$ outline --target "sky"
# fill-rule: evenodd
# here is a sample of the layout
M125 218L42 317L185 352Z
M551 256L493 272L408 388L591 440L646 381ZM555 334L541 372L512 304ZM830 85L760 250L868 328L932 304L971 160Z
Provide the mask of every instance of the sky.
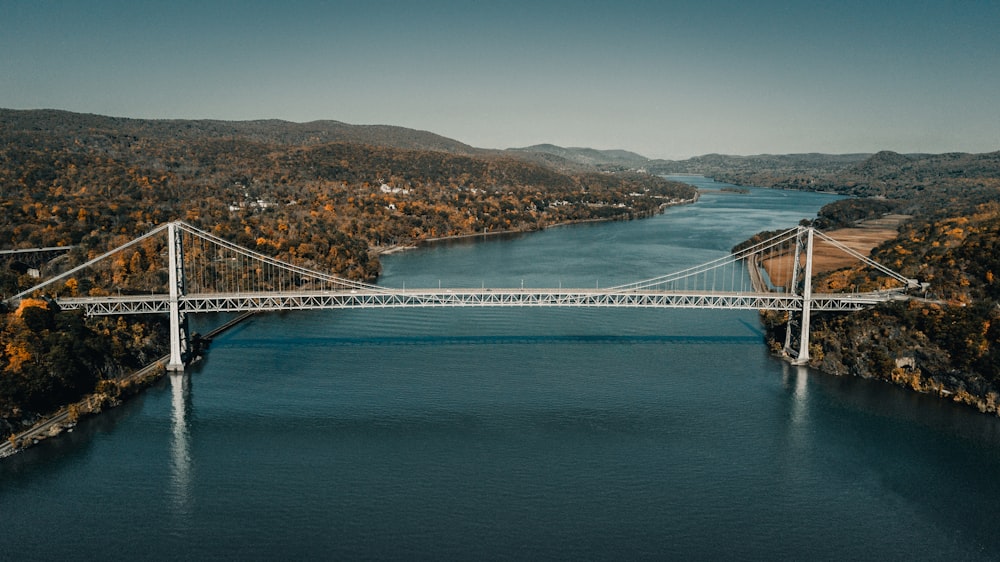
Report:
M500 149L541 143L634 151L648 157L678 159L709 153L740 154L894 152L989 152L1000 150L1000 3L994 0L680 1L449 0L113 1L0 0L0 107L18 109L48 108L133 118L311 121L329 119L355 124L389 124L430 131L479 147Z

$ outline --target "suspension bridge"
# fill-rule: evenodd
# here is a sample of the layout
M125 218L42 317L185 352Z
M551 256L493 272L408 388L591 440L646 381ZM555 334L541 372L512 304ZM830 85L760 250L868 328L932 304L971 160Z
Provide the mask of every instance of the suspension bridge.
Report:
M169 370L183 370L191 355L187 316L193 313L408 307L616 307L772 310L798 315L798 350L793 345L791 320L786 338L786 351L798 364L809 361L809 319L812 311L855 311L891 300L907 298L906 292L922 286L810 227L795 227L747 248L709 262L655 278L604 288L392 288L351 280L287 263L241 246L180 221L162 224L148 233L89 260L5 300L14 307L23 299L38 294L49 295L62 309L81 309L88 315L168 314L171 334ZM843 252L872 272L872 289L834 292L813 291L813 252L818 243Z

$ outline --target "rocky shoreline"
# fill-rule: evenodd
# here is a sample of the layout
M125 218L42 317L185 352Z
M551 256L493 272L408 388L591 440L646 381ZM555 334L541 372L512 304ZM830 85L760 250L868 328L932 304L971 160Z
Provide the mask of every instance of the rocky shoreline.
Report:
M151 386L165 374L169 356L163 356L146 366L121 378L102 380L93 393L48 415L40 417L29 428L19 432L12 432L0 445L0 459L10 456L22 450L73 429L79 420L85 417L98 414L107 409L119 406L128 398ZM254 313L245 313L213 330L200 339L207 344L214 337L252 317Z
M156 361L122 378L102 380L95 391L81 400L64 407L52 414L41 418L28 429L18 433L12 433L0 446L0 459L14 454L21 450L36 445L46 439L58 436L65 431L72 431L79 420L85 417L98 414L106 409L118 406L126 399L151 385L166 373L165 365L170 357L164 356Z
M815 330L810 348L811 359L807 366L830 376L848 376L880 381L976 409L982 413L1000 416L1000 394L982 377L972 373L949 370L946 353L932 342L914 335L900 326L885 327L870 320L855 318L839 324L821 316L813 319ZM766 340L773 353L786 359L791 359L782 351L785 324L769 322L766 314L761 317L766 331ZM878 309L872 312L873 318L878 318Z

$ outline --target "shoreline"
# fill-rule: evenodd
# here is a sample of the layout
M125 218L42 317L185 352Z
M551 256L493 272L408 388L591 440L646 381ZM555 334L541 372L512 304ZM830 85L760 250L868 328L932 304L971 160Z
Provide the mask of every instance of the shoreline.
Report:
M105 392L96 391L79 400L43 417L28 429L10 435L0 443L0 460L39 443L44 440L72 430L80 418L98 414L106 408L116 407L125 399L145 389L167 372L165 366L170 357L164 356L120 379L110 381L115 391L113 397ZM422 245L450 241L534 233L550 229L581 224L611 222L649 218L662 213L671 207L698 203L700 192L696 190L695 197L661 204L655 213L629 218L626 214L613 217L570 220L539 227L465 234L421 239L410 243L368 249L376 255L383 256L418 248ZM202 336L202 341L207 341L251 317L255 313L247 312Z
M12 434L0 442L0 461L45 440L73 430L79 419L101 413L104 409L117 407L129 398L143 391L167 373L166 366L170 355L165 355L121 378L105 381L100 381L95 391L76 402L66 405L42 418L26 430ZM202 341L208 341L252 317L255 313L248 311L212 330L202 337ZM100 382L110 383L101 386ZM106 391L113 390L113 395Z
M389 255L418 248L423 245L456 240L461 240L533 233L540 232L550 229L581 224L593 223L614 222L626 220L639 220L652 217L659 214L663 214L667 209L672 207L697 203L702 190L696 190L695 197L661 204L655 213L629 218L622 215L614 217L569 220L545 225L540 227L493 231L425 238L416 240L406 243L383 247L379 246L369 248L370 252L378 256Z

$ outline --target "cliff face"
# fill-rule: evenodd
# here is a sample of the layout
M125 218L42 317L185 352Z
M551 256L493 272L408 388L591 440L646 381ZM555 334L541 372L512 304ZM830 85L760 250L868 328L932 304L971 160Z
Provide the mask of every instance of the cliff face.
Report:
M959 368L947 342L936 341L925 332L901 323L907 314L902 307L922 314L920 306L897 304L883 308L844 315L818 314L813 316L809 366L828 374L880 380L922 393L933 395L977 408L980 412L1000 415L1000 390L994 369L984 364L982 372L973 367ZM772 349L779 351L784 340L785 324L780 322L767 327L767 339ZM997 340L996 330L992 332L972 343L974 347L995 349ZM993 320L1000 320L994 311Z
M998 329L993 326L1000 324L1000 314L995 307L961 307L951 310L932 307L919 303L897 303L879 309L847 315L820 315L813 319L812 352L813 360L809 365L825 372L881 380L976 407L982 412L996 414L1000 395L997 364Z

